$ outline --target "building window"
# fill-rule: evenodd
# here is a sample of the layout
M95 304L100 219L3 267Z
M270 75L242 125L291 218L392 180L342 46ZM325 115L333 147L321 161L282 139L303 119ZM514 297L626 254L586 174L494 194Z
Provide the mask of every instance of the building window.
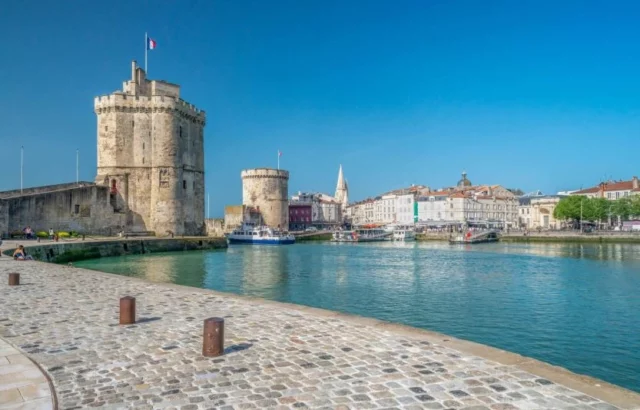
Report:
M74 207L74 212L75 214L79 214L80 212L80 206L79 204L75 204Z
M183 180L183 189L186 189L187 188L187 184L186 180Z
M616 192L616 196L615 194L617 200L618 198L619 200L620 194L620 192Z
M611 199L612 195L611 196L611 192L608 192L607 194L607 198L610 199Z

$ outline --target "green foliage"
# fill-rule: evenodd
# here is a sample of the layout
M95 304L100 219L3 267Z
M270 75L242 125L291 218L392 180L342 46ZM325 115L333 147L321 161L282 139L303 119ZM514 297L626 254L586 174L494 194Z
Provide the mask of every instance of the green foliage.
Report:
M554 210L554 218L561 220L580 220L581 210L581 202L588 199L582 196L570 196L563 198L559 201Z
M39 238L48 238L49 236L48 232L42 231L40 231L36 233L36 236Z
M67 238L71 237L71 234L69 232L63 231L58 231L57 234L59 238Z
M580 221L581 217L585 221L604 221L610 217L619 217L624 220L633 217L640 217L640 196L624 197L617 200L608 200L604 198L589 198L582 196L577 195L565 197L561 199L554 210L554 218L562 220L569 220Z

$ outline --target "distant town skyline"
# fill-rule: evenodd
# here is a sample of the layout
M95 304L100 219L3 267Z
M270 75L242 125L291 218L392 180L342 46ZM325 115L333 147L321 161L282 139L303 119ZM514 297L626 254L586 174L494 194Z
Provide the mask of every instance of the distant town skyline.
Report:
M0 190L18 189L20 185L20 147L25 146L24 187L76 181L76 149L80 155L80 180L93 181L96 175L96 117L93 111L93 98L119 89L131 59L144 63L144 32L157 43L148 53L148 77L180 84L185 99L208 112L205 133L206 191L211 197L211 217L222 217L224 205L241 203L241 169L276 166L280 150L280 168L290 171L290 195L298 191L334 193L339 164L349 184L350 202L416 183L436 188L454 185L464 169L473 182L548 193L590 187L605 179L627 180L636 174L640 103L640 54L638 50L640 5L629 1L613 4L566 2L453 1L439 4L416 1L386 2L228 2L158 3L141 14L131 14L131 1L115 0L104 10L91 5L34 1L5 5L0 21L3 38L0 56L5 63L0 78L0 168L3 173Z

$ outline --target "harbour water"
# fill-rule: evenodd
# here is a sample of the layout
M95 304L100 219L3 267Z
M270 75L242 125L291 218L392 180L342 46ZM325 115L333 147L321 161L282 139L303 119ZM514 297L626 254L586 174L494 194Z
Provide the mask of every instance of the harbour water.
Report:
M432 330L508 350L599 378L640 392L640 245L548 244L493 244L466 246L452 246L441 243L392 243L350 244L316 243L277 247L261 246L233 246L225 251L168 253L107 258L77 262L75 266L142 278L152 281L174 283L260 297L373 317Z

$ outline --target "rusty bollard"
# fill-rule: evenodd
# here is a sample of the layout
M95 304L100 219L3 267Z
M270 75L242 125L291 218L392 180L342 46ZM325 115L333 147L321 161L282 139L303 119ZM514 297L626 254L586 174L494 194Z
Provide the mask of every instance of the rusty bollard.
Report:
M135 304L135 297L127 296L120 299L120 325L134 324L136 319Z
M204 320L203 345L203 356L208 357L214 357L222 355L224 350L224 319L215 317Z
M18 286L19 284L19 273L9 273L8 285L11 286Z

